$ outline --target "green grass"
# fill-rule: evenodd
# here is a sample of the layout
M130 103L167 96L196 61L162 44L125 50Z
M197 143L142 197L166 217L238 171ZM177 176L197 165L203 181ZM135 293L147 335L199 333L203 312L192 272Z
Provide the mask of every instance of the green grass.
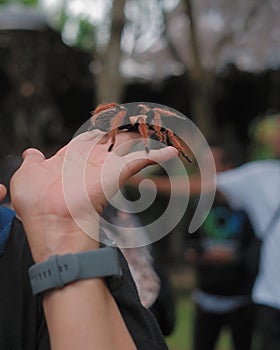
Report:
M174 331L171 336L167 337L166 340L170 350L192 350L192 330L193 324L194 306L192 302L190 297L186 294L185 296L179 296L177 302L177 320L176 327ZM226 331L223 331L220 337L216 350L231 350L229 336Z

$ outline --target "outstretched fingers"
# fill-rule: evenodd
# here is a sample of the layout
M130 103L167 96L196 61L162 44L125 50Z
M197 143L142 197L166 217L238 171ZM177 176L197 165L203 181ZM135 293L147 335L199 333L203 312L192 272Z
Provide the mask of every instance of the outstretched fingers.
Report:
M177 149L171 146L169 146L164 148L156 150L151 150L148 154L144 151L139 151L128 154L122 158L125 161L126 165L123 170L124 181L128 180L132 175L134 175L147 166L156 164L160 164L177 157L178 153Z

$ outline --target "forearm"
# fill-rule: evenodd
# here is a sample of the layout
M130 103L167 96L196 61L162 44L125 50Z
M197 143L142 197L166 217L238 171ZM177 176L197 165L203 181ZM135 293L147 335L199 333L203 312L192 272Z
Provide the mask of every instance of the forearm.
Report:
M64 288L47 293L44 298L44 309L51 341L51 346L52 350L72 350L81 349L85 350L90 349L99 350L132 350L136 348L122 317L113 297L109 291L105 282L101 279L96 278L80 281L70 284Z
M23 155L24 160L22 165L13 177L11 184L12 201L16 211L23 222L32 254L35 263L41 263L47 260L50 255L63 255L69 253L80 253L90 250L99 249L99 243L90 237L94 232L98 233L98 218L107 202L107 198L111 196L119 190L120 186L124 185L131 176L150 164L164 162L178 156L178 152L172 147L168 147L158 150L151 150L148 158L142 151L130 153L131 145L140 136L134 133L119 133L113 151L108 153L108 141L104 140L104 132L85 132L76 137L65 147L52 157L48 159L39 151L35 149L27 149ZM73 349L92 350L132 350L136 348L119 309L105 283L102 279L92 278L78 282L74 282L59 290L53 290L44 296L44 308L52 346L52 350L69 350ZM116 152L118 146L122 146L120 153Z
M170 195L171 191L171 179L172 181L172 194L176 195L180 195L180 196L188 194L193 195L197 195L201 193L201 180L199 175L193 175L187 178L180 177L172 178L161 176L151 176L147 178L152 181L155 186L156 184L157 191L163 194ZM140 183L146 178L138 176L134 176L129 180L128 185L135 187L137 187L141 184L142 188L147 189L153 188L151 182L146 182ZM188 185L189 182L189 187Z
M91 278L83 280L79 280L69 284L60 289L54 289L45 293L43 305L50 337L51 347L52 350L72 350L81 349L86 350L90 349L103 350L125 350L136 349L132 339L113 297L107 287L105 280L101 278ZM76 224L71 221L64 220L62 221L49 219L48 239L46 243L47 250L43 249L46 254L37 254L40 250L33 240L31 247L34 259L36 263L43 262L49 258L49 254L61 255L72 253L72 254L101 249L98 242L77 228ZM100 230L97 224L93 231ZM44 256L44 260L38 259ZM39 235L34 233L35 237Z

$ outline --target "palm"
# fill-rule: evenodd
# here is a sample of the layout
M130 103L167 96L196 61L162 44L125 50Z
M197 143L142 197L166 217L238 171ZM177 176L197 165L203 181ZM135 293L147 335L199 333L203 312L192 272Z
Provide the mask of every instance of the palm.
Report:
M46 160L38 150L29 150L24 155L24 161L21 167L14 176L11 183L12 202L18 214L22 219L27 232L29 241L36 252L35 260L39 261L47 256L52 252L64 251L64 246L77 248L77 241L81 249L88 246L88 240L83 232L98 232L98 219L109 198L127 181L129 177L137 172L147 165L154 163L154 160L149 160L144 152L139 152L128 154L133 142L139 138L138 134L127 132L119 133L113 152L108 152L108 139L104 139L104 133L97 131L84 133L78 136L51 158ZM164 161L176 156L177 152L173 149L163 149L152 152L157 160ZM43 245L44 249L39 248Z

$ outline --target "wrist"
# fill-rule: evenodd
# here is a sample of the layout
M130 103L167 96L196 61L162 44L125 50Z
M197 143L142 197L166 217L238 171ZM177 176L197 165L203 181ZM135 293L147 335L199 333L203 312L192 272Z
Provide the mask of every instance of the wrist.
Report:
M74 254L56 255L52 255L45 261L34 265L29 268L29 273L33 294L37 294L43 292L55 289L60 289L69 284L80 280L96 278L106 278L112 289L117 288L121 281L122 273L116 248L113 247L106 246L96 250L86 251Z
M77 226L73 220L59 220L53 219L43 220L23 221L23 223L30 247L34 262L39 263L46 260L53 255L61 255L71 253L76 253L91 250L98 249L100 245L99 242L91 237ZM94 234L95 237L98 237L99 229L99 224L95 222L96 223L91 223L90 232Z

